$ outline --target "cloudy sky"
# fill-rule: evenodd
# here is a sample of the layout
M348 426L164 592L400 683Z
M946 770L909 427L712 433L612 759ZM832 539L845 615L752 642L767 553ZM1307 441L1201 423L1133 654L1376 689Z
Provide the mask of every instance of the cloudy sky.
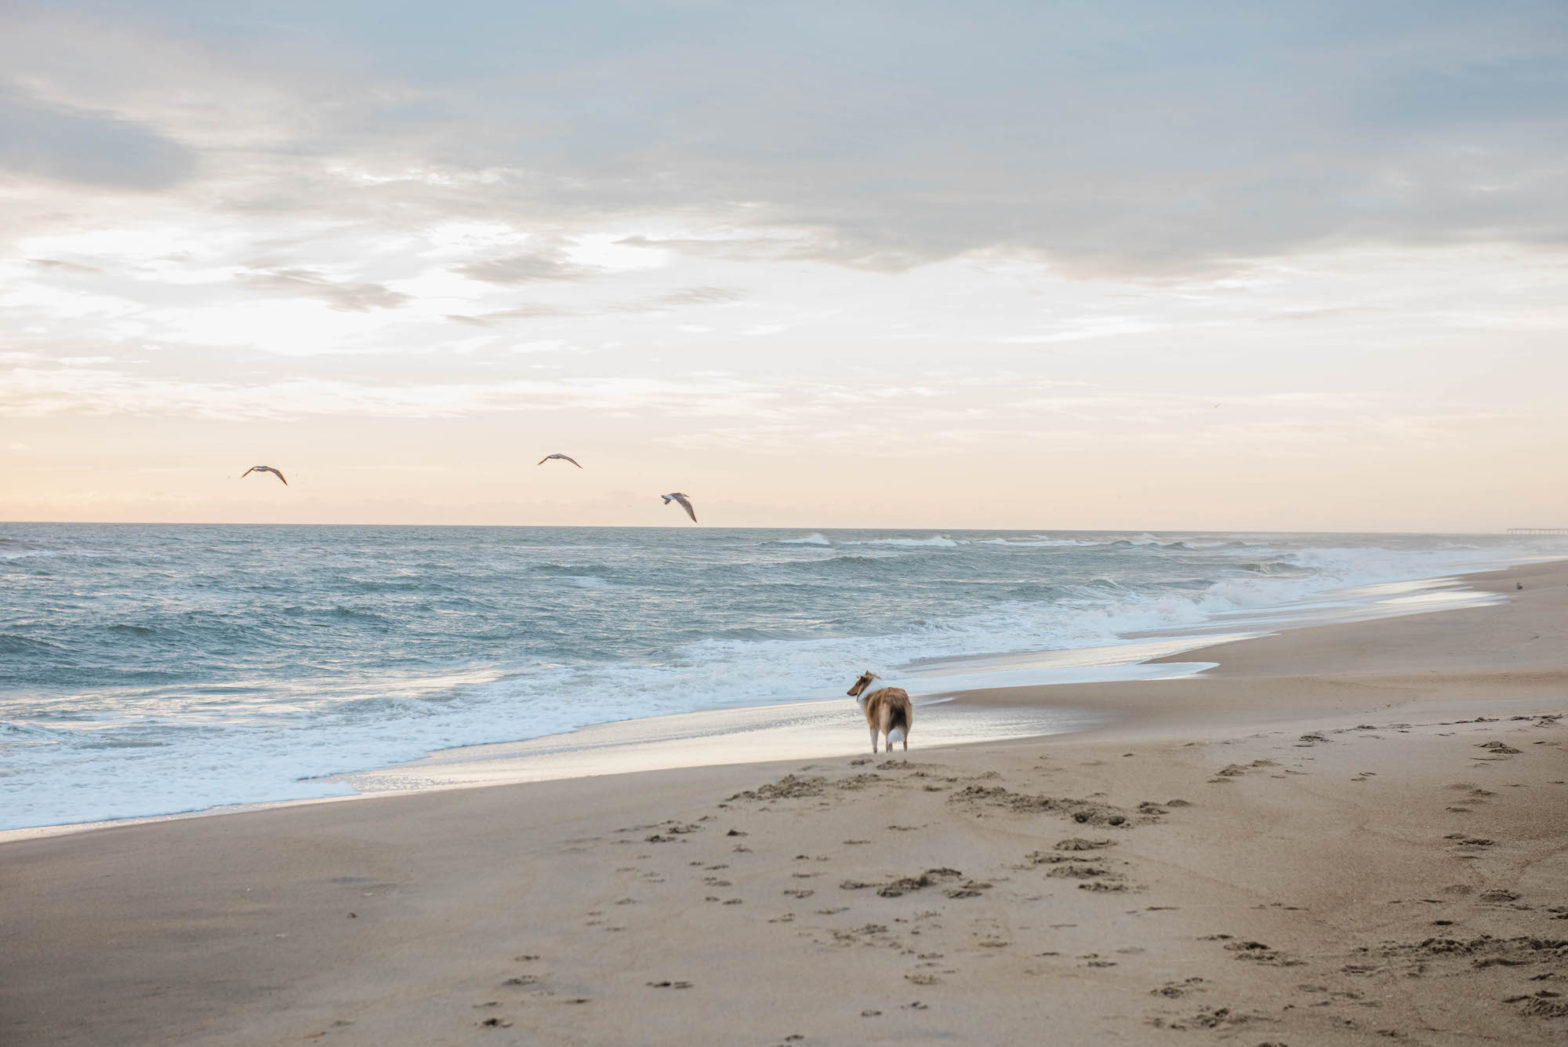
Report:
M674 525L658 493L684 489L712 525L1459 531L1568 522L1568 4L1536 3L915 2L274 2L0 2L0 519ZM290 487L240 471L263 461L286 471ZM534 462L560 450L587 468Z

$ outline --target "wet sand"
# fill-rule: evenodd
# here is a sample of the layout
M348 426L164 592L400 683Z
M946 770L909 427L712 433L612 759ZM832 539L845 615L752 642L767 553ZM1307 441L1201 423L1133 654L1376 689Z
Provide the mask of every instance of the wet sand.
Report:
M954 704L997 710L1065 707L1102 724L1082 733L945 746L938 711L917 719L908 753L779 760L419 793L120 827L0 844L0 1042L8 1044L867 1044L921 1042L1440 1044L1568 1042L1568 565L1553 563L1472 578L1510 597L1497 606L1294 631L1177 657L1220 662L1198 678L969 692ZM864 744L864 727L848 716L846 748Z

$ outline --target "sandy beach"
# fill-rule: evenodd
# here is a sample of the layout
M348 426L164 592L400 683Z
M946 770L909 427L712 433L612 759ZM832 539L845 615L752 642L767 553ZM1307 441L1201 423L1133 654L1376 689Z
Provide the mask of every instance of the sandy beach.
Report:
M1180 679L967 692L953 704L1002 723L1009 710L1068 709L1099 724L1073 733L949 744L939 712L917 718L908 753L781 759L738 734L725 741L752 762L411 793L118 827L0 844L0 1043L31 1044L878 1044L909 1043L1568 1044L1568 563L1471 576L1469 584L1507 597L1493 606L1304 629L1174 656L1219 665ZM811 729L842 732L846 754L866 741L848 698L840 721Z

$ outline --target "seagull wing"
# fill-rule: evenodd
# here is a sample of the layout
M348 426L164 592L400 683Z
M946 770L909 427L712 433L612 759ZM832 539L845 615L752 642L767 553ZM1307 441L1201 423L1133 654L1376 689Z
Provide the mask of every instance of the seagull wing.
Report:
M698 521L693 508L687 496L681 493L675 493L671 497L680 504L694 523Z
M256 471L257 467L253 466L241 474L241 478L248 476L252 472Z
M569 462L580 469L583 468L575 459L567 455L562 454L555 456Z
M288 482L281 471L275 468L270 468L271 473L272 471L287 487Z
M553 457L553 455L547 455L546 457L541 459L536 465L542 465Z

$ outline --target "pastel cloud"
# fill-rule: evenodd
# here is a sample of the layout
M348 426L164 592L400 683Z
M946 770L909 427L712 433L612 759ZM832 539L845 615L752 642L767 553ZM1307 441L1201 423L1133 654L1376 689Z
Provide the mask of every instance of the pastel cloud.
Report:
M239 278L246 286L260 290L319 299L335 309L361 312L377 309L395 308L409 300L409 296L375 283L335 281L317 271L297 268L276 268L270 270L240 274Z
M847 7L808 18L752 5L615 5L626 25L609 33L603 5L547 11L476 2L413 28L370 25L346 7L290 5L271 27L223 18L172 28L177 5L146 4L143 33L163 27L179 73L193 81L217 75L210 54L250 32L252 60L222 78L266 107L240 179L226 160L213 164L233 206L254 211L463 218L483 212L515 223L578 226L640 214L686 212L693 228L752 230L734 235L636 237L677 250L810 258L894 270L980 249L1031 251L1081 272L1165 275L1219 271L1247 259L1338 240L1432 243L1509 240L1559 244L1568 233L1568 205L1557 190L1568 132L1557 115L1568 105L1568 12L1559 5L1520 3L1498 13L1466 4L1290 5L1257 17L1206 5L997 5L961 16L935 6L912 18ZM98 107L67 108L9 93L9 117L54 151L9 161L120 186L171 188L190 176L205 147L234 137L205 116L131 94L123 112L111 112L112 82L69 93ZM468 261L481 278L516 282L581 277L582 271L548 253ZM348 92L326 60L351 54L363 82ZM77 19L62 28L110 51L94 21ZM16 56L33 79L61 78L36 55ZM108 63L123 81L146 75L129 53ZM281 34L310 34L318 43L308 52L289 51Z
M15 446L80 445L182 419L329 436L358 449L357 428L386 419L453 426L452 445L505 436L502 422L620 432L628 456L678 447L749 483L748 454L902 458L920 484L927 452L1007 461L1022 448L1059 470L1068 447L1114 479L1186 454L1221 472L1262 455L1316 461L1327 476L1358 451L1436 482L1448 475L1428 449L1470 440L1476 458L1568 440L1560 414L1568 198L1561 193L1568 133L1568 9L1557 3L1296 3L1257 10L1200 3L777 6L711 2L522 5L476 0L407 9L283 0L263 19L247 6L64 1L9 6L0 51L0 417L28 427ZM94 421L63 437L49 428L77 417Z
M181 184L193 174L197 160L195 152L149 128L107 112L48 103L17 90L0 88L0 170L89 186L141 190L161 190Z

